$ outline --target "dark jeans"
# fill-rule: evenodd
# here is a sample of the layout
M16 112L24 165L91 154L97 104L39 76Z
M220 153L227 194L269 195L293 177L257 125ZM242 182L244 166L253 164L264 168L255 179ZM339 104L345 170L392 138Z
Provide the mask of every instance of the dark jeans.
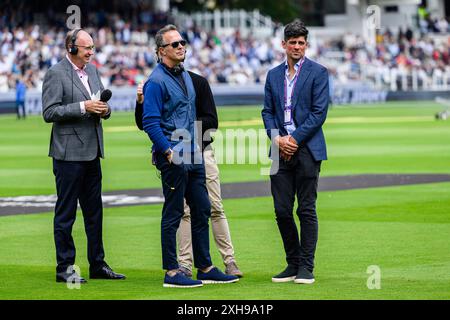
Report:
M179 267L177 259L176 242L176 234L182 217L184 213L184 198L190 208L191 216L192 248L193 247L194 264L196 268L202 269L212 265L209 249L209 226L208 222L211 212L211 208L206 187L204 164L183 164L177 165L173 163L169 163L164 155L160 153L155 153L156 159L156 166L161 172L161 176L163 192L165 199L162 212L161 227L161 237L163 269L168 270L176 269Z
M317 190L321 161L315 161L307 147L301 145L290 161L280 160L278 173L271 177L271 190L274 202L277 223L282 239L286 255L286 260L289 265L304 267L312 272L314 267L314 258L318 236L318 223L316 209ZM298 202L297 215L300 221L300 238L294 218L293 211L295 200L295 196L297 196Z
M88 243L87 248L88 250L87 255L91 270L96 270L104 264L104 250L102 240L102 223L103 217L101 191L101 181L102 177L99 157L92 161L62 161L53 159L53 171L56 179L57 197L58 197L55 208L54 227L54 237L56 249L57 268L57 272L65 272L69 266L74 264L76 252L74 242L72 236L72 228L76 218L78 200L83 214L86 235Z

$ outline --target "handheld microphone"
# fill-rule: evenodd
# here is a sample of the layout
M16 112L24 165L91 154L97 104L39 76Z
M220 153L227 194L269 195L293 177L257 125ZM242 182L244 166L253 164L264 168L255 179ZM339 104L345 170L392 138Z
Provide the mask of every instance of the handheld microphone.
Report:
M103 90L100 97L100 101L105 102L109 101L110 97L111 99L112 94L111 90L107 89Z

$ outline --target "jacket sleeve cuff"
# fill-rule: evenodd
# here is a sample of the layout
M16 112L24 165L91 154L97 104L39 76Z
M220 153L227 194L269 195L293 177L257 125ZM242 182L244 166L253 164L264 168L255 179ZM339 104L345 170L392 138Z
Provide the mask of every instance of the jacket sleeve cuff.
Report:
M85 106L84 101L81 101L80 103L80 107L81 115L84 115L86 113L86 109Z
M296 131L294 131L291 135L296 141L299 146L302 142L301 134L296 130Z

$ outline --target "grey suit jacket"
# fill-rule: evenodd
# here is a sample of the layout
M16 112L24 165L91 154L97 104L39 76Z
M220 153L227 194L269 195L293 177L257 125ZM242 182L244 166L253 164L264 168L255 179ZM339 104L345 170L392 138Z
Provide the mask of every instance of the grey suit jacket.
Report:
M49 156L57 160L72 161L87 161L94 160L97 156L104 157L103 134L101 120L99 116L87 112L82 116L79 102L92 99L79 78L70 62L69 62L66 57L48 70L45 76L43 84L42 97L43 118L47 122L53 122L50 144ZM97 70L93 65L89 64L85 67L88 75L88 83L93 94L104 89ZM110 113L103 118L105 119L109 118Z

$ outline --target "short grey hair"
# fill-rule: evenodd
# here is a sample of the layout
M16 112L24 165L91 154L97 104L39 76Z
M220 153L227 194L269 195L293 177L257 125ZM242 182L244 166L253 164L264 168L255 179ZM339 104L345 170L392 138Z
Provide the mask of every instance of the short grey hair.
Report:
M65 47L68 52L72 44L72 38L75 33L76 32L78 31L74 42L76 41L79 35L79 31L84 30L80 28L76 29L74 29L69 31L66 35L65 42Z
M169 24L158 30L155 36L155 40L156 46L155 51L157 59L157 63L158 62L162 61L159 55L159 48L163 47L163 45L165 45L163 38L163 36L166 32L173 31L178 31L177 27L176 26L172 24Z

